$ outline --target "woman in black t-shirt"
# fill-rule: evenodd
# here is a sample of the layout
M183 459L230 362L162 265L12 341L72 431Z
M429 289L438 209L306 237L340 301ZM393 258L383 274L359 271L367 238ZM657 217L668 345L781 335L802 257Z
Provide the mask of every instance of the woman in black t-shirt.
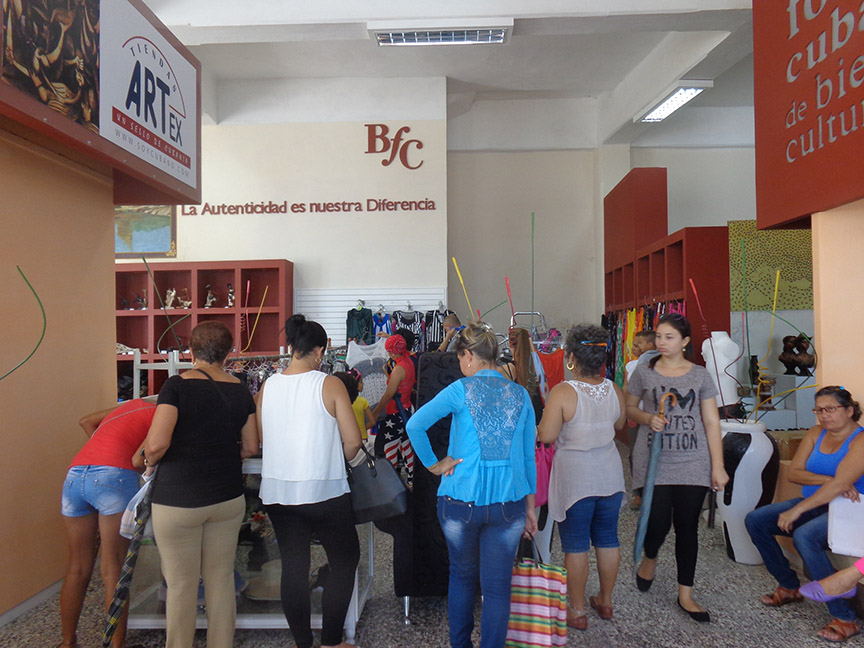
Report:
M256 453L258 449L254 402L247 388L220 368L233 345L233 335L223 323L208 321L195 326L190 338L194 369L166 381L160 392L154 419L144 444L144 462L150 471L158 462L159 470L154 482L152 496L152 520L167 588L166 621L166 647L191 648L194 637L199 574L203 579L208 623L208 648L228 648L232 647L236 612L233 570L239 530L245 513L242 478L242 459Z

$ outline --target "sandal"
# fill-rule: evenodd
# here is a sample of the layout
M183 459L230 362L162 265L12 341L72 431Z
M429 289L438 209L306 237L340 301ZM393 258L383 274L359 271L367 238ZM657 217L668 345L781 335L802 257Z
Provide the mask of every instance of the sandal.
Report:
M578 610L569 606L567 607L567 625L572 628L582 631L587 629L587 610ZM571 614L575 617L571 622Z
M770 594L763 595L760 600L763 605L771 607L780 607L787 604L801 602L805 599L800 593L798 588L793 589L789 589L778 586L774 592Z
M598 597L592 596L589 599L589 603L592 608L597 611L599 617L604 620L610 620L613 616L613 610L612 606L604 605L600 605Z
M835 643L840 643L860 633L860 628L857 622L853 621L847 621L835 618L816 635L820 638ZM833 633L833 637L825 636L825 632Z

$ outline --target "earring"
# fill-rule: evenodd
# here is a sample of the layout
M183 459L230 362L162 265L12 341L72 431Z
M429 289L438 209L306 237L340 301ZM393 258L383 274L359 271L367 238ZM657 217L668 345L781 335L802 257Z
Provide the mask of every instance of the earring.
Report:
M573 372L575 368L575 364L571 361L568 361L566 365L566 367L569 371Z
M467 365L468 369L469 368L471 367L471 363L469 362Z

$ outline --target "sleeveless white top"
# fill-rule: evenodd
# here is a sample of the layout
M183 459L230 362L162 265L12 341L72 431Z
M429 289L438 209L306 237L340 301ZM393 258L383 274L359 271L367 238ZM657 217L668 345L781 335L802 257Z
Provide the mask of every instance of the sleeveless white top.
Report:
M576 411L572 419L564 423L556 443L556 451L550 476L549 497L549 514L556 521L563 521L570 506L585 497L598 496L608 496L624 490L625 486L621 459L614 442L614 425L620 414L620 404L611 382L607 379L597 385L574 380L566 381L579 395Z
M294 505L321 502L349 492L341 438L336 419L326 409L323 402L323 386L326 375L318 370L292 375L277 374L270 377L264 385L262 399L262 464L260 496L264 504Z

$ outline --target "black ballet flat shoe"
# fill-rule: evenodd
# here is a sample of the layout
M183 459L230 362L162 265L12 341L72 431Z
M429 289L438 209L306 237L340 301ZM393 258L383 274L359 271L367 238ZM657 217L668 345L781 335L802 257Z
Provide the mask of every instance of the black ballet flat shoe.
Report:
M653 583L653 579L647 579L643 578L636 574L636 581L637 589L641 592L645 592L649 591Z
M677 603L680 609L684 611L689 617L695 621L702 623L706 623L710 622L710 616L709 612L705 611L689 611L680 603L680 599L677 599Z

